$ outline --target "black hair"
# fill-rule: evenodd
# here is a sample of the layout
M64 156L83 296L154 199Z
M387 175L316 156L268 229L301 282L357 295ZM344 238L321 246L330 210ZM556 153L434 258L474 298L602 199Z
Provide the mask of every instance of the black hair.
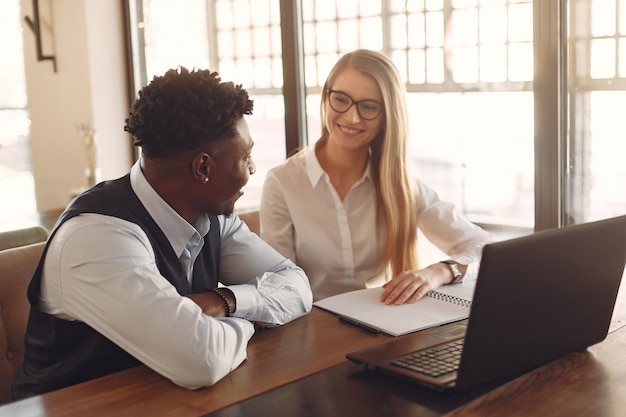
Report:
M236 124L242 116L252 114L253 102L241 85L236 85L231 82L222 82L218 73L207 70L188 70L181 66L178 70L170 69L162 76L155 76L149 84L141 89L123 129L135 137L134 146L141 146L144 156L152 158L165 159L210 143L215 143L236 136Z

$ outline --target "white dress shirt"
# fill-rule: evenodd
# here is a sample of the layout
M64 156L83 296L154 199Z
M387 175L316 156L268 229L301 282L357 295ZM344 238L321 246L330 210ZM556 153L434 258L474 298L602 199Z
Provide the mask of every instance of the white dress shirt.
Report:
M263 188L260 213L262 238L285 256L303 268L309 278L315 300L357 289L382 285L386 278L378 266L383 256L385 241L377 237L376 197L369 166L342 201L317 160L314 144L268 172ZM427 238L451 259L469 266L464 279L475 279L483 245L491 241L490 235L470 222L449 203L441 201L435 192L416 178L416 197L418 214L418 227Z
M254 331L253 321L263 325L280 325L305 314L311 310L312 297L309 283L302 270L266 244L236 216L218 216L221 236L219 282L232 290L238 300L234 317L216 318L203 314L201 308L188 298L179 295L175 289L159 272L151 245L145 232L136 224L114 217L96 214L83 214L65 222L52 238L43 268L40 304L42 311L67 320L78 320L84 322L108 338L143 363L179 385L192 389L213 384L237 367L246 357L246 346ZM165 234L173 248L191 273L193 261L202 248L204 236L211 226L206 216L192 226L176 213L151 187L137 162L131 169L131 186L143 204Z

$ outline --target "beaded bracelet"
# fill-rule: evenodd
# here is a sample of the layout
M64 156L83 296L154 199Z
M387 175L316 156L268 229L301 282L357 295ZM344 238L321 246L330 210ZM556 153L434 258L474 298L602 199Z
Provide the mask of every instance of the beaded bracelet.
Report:
M231 316L232 312L229 304L227 299L224 295L218 288L214 288L213 291L215 293L221 298L224 305L226 316L227 317Z

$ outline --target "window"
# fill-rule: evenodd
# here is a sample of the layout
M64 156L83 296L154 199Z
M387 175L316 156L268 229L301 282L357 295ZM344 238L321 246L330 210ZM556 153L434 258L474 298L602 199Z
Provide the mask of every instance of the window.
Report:
M330 68L341 54L357 48L381 50L391 57L406 81L411 129L411 160L414 173L437 191L441 197L454 203L475 222L486 224L511 225L532 228L534 219L533 150L533 50L532 1L508 1L503 0L403 1L374 2L370 1L318 1L304 3L304 36L307 85L311 94L307 101L309 109L316 111L319 107L319 91ZM309 140L314 140L319 131L319 121L309 125Z
M256 206L260 198L261 187L268 169L280 163L285 157L284 104L282 92L282 57L279 0L216 0L212 1L196 0L185 2L184 8L177 0L138 0L130 2L131 20L135 26L132 31L135 81L137 91L155 75L160 75L169 69L179 66L209 68L219 72L223 80L242 84L254 101L254 114L247 118L255 145L252 155L257 167L257 172L251 176L244 195L237 203L239 210Z
M19 0L3 1L0 5L0 36L3 40L1 50L3 59L0 65L0 193L11 198L3 198L0 207L0 215L5 219L9 218L16 219L36 212L34 184L32 172L30 149L30 121L27 106L26 88L24 74L24 65Z
M626 213L626 164L624 158L626 149L626 2L619 0L570 0L567 18L570 30L567 45L567 60L569 69L567 80L567 139L565 143L565 157L567 162L564 166L565 180L563 198L563 220L566 225L620 215Z
M620 0L400 0L304 0L296 5L296 25L286 22L280 0L192 0L183 7L171 0L132 0L135 10L135 68L148 77L176 65L208 66L248 89L255 100L255 114L250 123L256 144L254 155L259 169L247 188L248 200L242 204L254 204L268 169L284 160L290 138L285 133L285 109L299 106L282 90L286 72L299 61L303 62L307 128L300 142L311 143L319 136L319 96L328 71L340 55L358 47L383 51L395 62L406 82L411 123L411 160L414 173L435 189L443 199L453 202L474 222L515 234L626 213L626 165L619 161L625 146L626 61L619 55L626 50L626 4ZM284 50L287 41L301 37L303 47ZM194 51L184 58L178 46L183 42Z

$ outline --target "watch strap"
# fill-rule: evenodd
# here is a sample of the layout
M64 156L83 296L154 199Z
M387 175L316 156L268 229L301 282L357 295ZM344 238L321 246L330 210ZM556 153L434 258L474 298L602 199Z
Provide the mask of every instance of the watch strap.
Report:
M454 284L458 283L461 279L462 275L456 263L452 261L448 260L444 260L446 261L440 261L440 263L446 264L449 268L452 273L453 277L452 281L447 284Z

